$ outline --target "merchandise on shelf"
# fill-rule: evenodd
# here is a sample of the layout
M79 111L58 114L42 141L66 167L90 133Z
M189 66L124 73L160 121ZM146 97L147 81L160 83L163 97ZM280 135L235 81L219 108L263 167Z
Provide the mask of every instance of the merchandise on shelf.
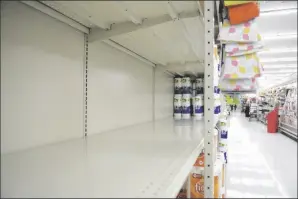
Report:
M187 183L188 185L187 181L186 181L180 190L180 191L177 196L176 198L186 199L187 197Z
M196 94L204 94L204 79L202 78L198 78L195 80L196 88Z
M285 124L296 129L297 131L297 88L293 88L289 90L288 91L284 104L284 105L282 108L283 112L281 116L280 117L280 122Z
M192 94L183 94L182 97L182 119L187 119L191 118L191 100Z
M219 124L219 150L224 156L224 162L227 163L227 159L228 145L228 123L226 119L220 119Z
M189 77L183 77L182 80L182 94L192 94L192 89L191 78Z
M199 94L195 96L194 99L194 115L195 119L199 119L199 120L203 118L204 110L204 96L203 94Z
M191 173L189 176L190 186L190 198L204 198L204 177L205 179L204 170L204 161L203 154L202 152L198 158L198 163L193 166ZM225 196L225 165L222 160L222 155L218 155L215 162L214 167L214 198L224 198Z
M177 119L181 119L182 117L182 94L175 94L174 97L174 118Z
M176 77L174 81L174 118L178 120L181 119L190 119L193 115L194 119L200 120L203 119L204 115L204 78L197 78L193 80L189 77ZM220 116L221 111L221 106L220 91L219 86L214 86L214 119L216 124Z
M174 94L182 94L182 78L178 77L174 78Z

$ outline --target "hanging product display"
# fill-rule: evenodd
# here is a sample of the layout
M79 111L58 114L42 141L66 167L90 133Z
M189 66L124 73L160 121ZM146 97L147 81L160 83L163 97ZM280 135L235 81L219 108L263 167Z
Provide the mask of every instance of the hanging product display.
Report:
M253 54L248 54L239 56L235 56L231 57L230 56L226 56L225 63L225 67L223 73L223 78L234 79L240 79L249 78L260 77L261 75L262 67L259 61L259 59L256 53L251 53Z
M242 55L251 54L255 52L258 52L263 50L263 47L264 45L262 41L258 41L260 42L246 43L227 43L225 46L226 57L227 56L238 56Z
M228 12L231 25L235 25L240 24L253 19L256 17L258 17L260 12L259 6L257 2L249 2L251 3L247 3L233 6L228 7Z
M219 36L219 40L220 40L227 43L234 42L249 43L253 42L257 42L261 40L261 37L258 31L256 20L254 19L241 24L233 25L230 24L229 20L225 19L220 30Z
M224 0L224 5L230 7L228 6L232 6L244 4L251 2L253 1L248 1L242 0L244 1L238 1L234 0L230 1Z
M228 6L229 14L229 20L225 19L220 30L219 39L226 44L225 48L224 67L220 80L220 88L224 91L255 91L257 88L257 84L256 79L262 75L263 67L256 52L263 50L263 43L259 34L255 18L259 15L259 8L257 2L247 2L243 1L240 6L237 2L237 6L231 2L225 1L225 5Z
M253 79L222 79L220 86L221 89L225 91L250 91L255 90L257 89L257 85L256 78L251 78Z

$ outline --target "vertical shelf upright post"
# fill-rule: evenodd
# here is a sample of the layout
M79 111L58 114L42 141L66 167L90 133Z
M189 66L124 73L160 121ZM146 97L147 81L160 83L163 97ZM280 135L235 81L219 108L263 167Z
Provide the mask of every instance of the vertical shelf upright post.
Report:
M88 117L87 112L87 103L88 95L87 97L88 89L88 34L84 34L84 57L83 74L83 114L84 118L83 119L83 136L86 137L88 132L87 131L87 121Z
M204 17L205 49L205 63L204 82L205 80L204 88L205 92L204 101L204 108L205 136L204 141L205 155L204 159L205 163L204 174L204 198L213 198L214 190L214 166L213 162L214 158L212 157L216 154L213 154L214 136L214 126L215 128L214 119L214 59L213 61L214 53L214 1L204 1Z

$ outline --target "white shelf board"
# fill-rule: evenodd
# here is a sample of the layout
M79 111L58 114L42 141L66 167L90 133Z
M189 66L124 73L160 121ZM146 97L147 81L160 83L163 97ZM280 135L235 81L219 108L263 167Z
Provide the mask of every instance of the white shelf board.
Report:
M203 146L204 132L204 121L187 120L175 121L171 118L133 126L90 136L85 139L77 139L65 142L40 147L24 151L1 155L1 197L101 197L105 198L110 197L128 198L133 197L145 197L149 198L158 197L174 198L182 186Z

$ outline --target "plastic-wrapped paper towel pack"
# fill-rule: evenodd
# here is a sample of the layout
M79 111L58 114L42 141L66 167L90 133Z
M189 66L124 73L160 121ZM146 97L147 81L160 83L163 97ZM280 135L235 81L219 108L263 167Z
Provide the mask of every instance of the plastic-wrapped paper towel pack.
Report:
M174 97L174 118L177 119L181 119L182 117L182 94L175 94Z
M191 116L191 96L193 95L189 94L183 94L182 97L182 119L189 119Z

